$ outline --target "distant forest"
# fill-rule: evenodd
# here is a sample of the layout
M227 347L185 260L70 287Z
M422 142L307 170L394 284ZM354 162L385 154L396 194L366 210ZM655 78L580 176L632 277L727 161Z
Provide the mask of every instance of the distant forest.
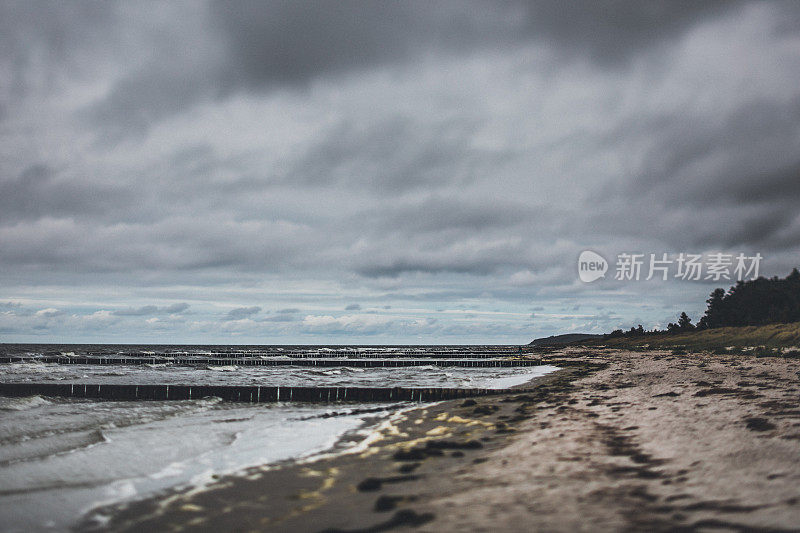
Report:
M677 323L670 323L667 328L667 333L681 333L686 331L735 326L756 326L774 323L787 323L800 321L800 273L796 267L786 278L775 277L768 279L762 277L748 281L739 281L727 291L721 288L715 289L706 301L708 308L695 326L685 312L681 313ZM650 333L665 333L656 329L649 333L640 325L627 331L619 329L610 333L607 337L638 336Z

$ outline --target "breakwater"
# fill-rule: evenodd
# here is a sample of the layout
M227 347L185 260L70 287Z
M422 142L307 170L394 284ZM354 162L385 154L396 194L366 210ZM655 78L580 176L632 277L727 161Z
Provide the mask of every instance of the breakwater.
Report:
M28 383L0 383L0 395L18 397L37 395L42 396L74 398L90 398L116 400L186 400L216 397L226 401L257 403L286 401L301 402L381 402L406 401L428 402L524 391L523 389L443 388L369 387L287 387L265 386L206 386L168 385L102 384Z

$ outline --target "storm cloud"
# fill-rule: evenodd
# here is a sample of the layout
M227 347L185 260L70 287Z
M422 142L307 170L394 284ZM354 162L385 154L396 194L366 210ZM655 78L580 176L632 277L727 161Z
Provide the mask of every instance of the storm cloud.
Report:
M714 284L680 282L582 285L575 274L577 254L588 248L611 258L620 252L762 253L765 275L784 275L798 263L800 182L800 7L794 2L549 1L387 2L348 0L340 2L172 2L167 4L8 2L0 4L0 303L0 330L11 340L60 339L74 331L83 338L146 339L271 342L381 341L426 342L523 342L534 336L578 329L600 331L632 322L661 326L683 309L696 317Z

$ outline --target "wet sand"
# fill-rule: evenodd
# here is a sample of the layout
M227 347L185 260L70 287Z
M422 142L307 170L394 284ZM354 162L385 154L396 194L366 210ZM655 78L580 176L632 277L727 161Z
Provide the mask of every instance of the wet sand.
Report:
M800 360L753 357L566 349L543 356L565 369L539 379L533 392L446 402L409 411L384 426L378 438L359 453L269 469L254 468L238 476L224 478L200 493L183 492L114 509L111 520L100 529L118 531L358 531L418 530L424 531L799 531L800 523Z

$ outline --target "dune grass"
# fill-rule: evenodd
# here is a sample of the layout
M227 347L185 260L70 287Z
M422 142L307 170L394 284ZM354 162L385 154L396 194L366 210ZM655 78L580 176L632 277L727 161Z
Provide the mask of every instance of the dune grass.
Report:
M714 353L747 353L765 356L786 356L793 357L800 356L800 322L784 324L772 324L761 326L729 327L711 329L675 334L658 334L626 338L600 339L590 344L601 345L616 348L659 349L671 349L678 354L684 351L708 351Z

